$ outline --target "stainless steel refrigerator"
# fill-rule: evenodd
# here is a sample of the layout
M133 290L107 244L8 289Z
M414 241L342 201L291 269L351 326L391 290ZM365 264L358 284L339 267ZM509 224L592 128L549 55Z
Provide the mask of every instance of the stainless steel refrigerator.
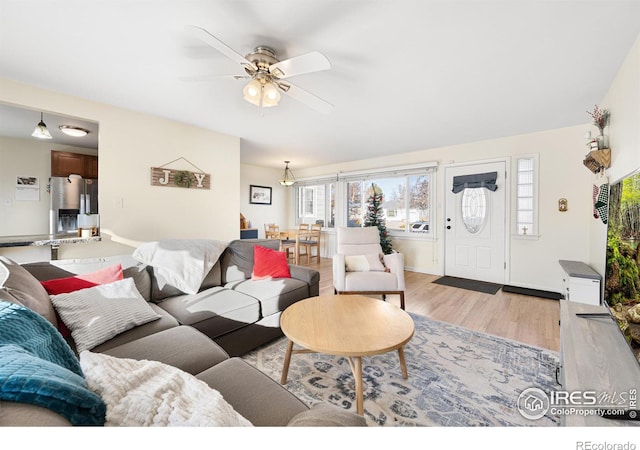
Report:
M50 234L61 234L78 232L78 214L98 214L98 179L84 179L78 176L71 176L69 177L51 177L50 182Z

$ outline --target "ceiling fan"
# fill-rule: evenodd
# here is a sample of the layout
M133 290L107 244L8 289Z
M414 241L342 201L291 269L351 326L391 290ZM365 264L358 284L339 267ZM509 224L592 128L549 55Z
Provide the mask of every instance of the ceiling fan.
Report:
M322 113L327 114L333 109L333 105L311 93L289 82L289 78L300 75L330 69L331 65L329 60L322 54L316 51L280 61L273 49L267 46L257 46L248 55L243 56L228 46L203 28L196 26L190 25L186 28L194 35L243 67L247 75L233 75L234 79L247 79L251 80L243 89L244 99L259 107L267 107L276 106L280 100L280 91L291 97Z

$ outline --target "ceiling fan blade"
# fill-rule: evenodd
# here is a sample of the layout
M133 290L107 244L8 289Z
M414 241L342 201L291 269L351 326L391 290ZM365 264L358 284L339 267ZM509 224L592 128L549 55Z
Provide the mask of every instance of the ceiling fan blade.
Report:
M271 65L269 69L270 73L280 79L284 79L295 76L318 71L327 70L331 68L331 64L327 57L319 52L316 51L281 61Z
M233 79L237 80L244 79L249 79L252 77L248 75L203 75L197 76L183 76L179 77L180 80L186 82L203 82L215 80L220 79Z
M311 93L290 83L278 82L277 85L285 94L303 103L321 113L326 114L330 113L333 109L333 105Z
M232 60L244 66L249 66L252 70L257 71L258 69L253 63L249 61L243 56L212 35L206 30L200 27L191 25L187 25L186 27L191 33L223 54Z

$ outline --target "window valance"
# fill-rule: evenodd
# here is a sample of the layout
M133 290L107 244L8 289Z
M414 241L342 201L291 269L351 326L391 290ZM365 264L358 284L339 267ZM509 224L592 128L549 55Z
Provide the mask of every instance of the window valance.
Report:
M491 173L475 174L460 176L455 176L453 179L453 187L452 192L457 193L461 192L466 188L479 188L484 187L491 191L496 191L497 189L496 181L498 176L497 172L489 172Z

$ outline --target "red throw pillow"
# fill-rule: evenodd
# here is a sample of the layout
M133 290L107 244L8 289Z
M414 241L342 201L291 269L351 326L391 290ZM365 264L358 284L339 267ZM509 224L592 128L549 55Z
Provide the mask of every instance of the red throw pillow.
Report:
M64 294L91 287L98 285L106 284L121 280L123 279L123 270L121 264L116 264L94 272L56 279L41 281L41 283L49 295ZM71 336L71 332L62 321L58 317L58 328L61 334L65 337Z
M256 245L254 247L254 264L252 276L252 280L268 279L273 278L291 278L288 264L285 252L279 251Z

